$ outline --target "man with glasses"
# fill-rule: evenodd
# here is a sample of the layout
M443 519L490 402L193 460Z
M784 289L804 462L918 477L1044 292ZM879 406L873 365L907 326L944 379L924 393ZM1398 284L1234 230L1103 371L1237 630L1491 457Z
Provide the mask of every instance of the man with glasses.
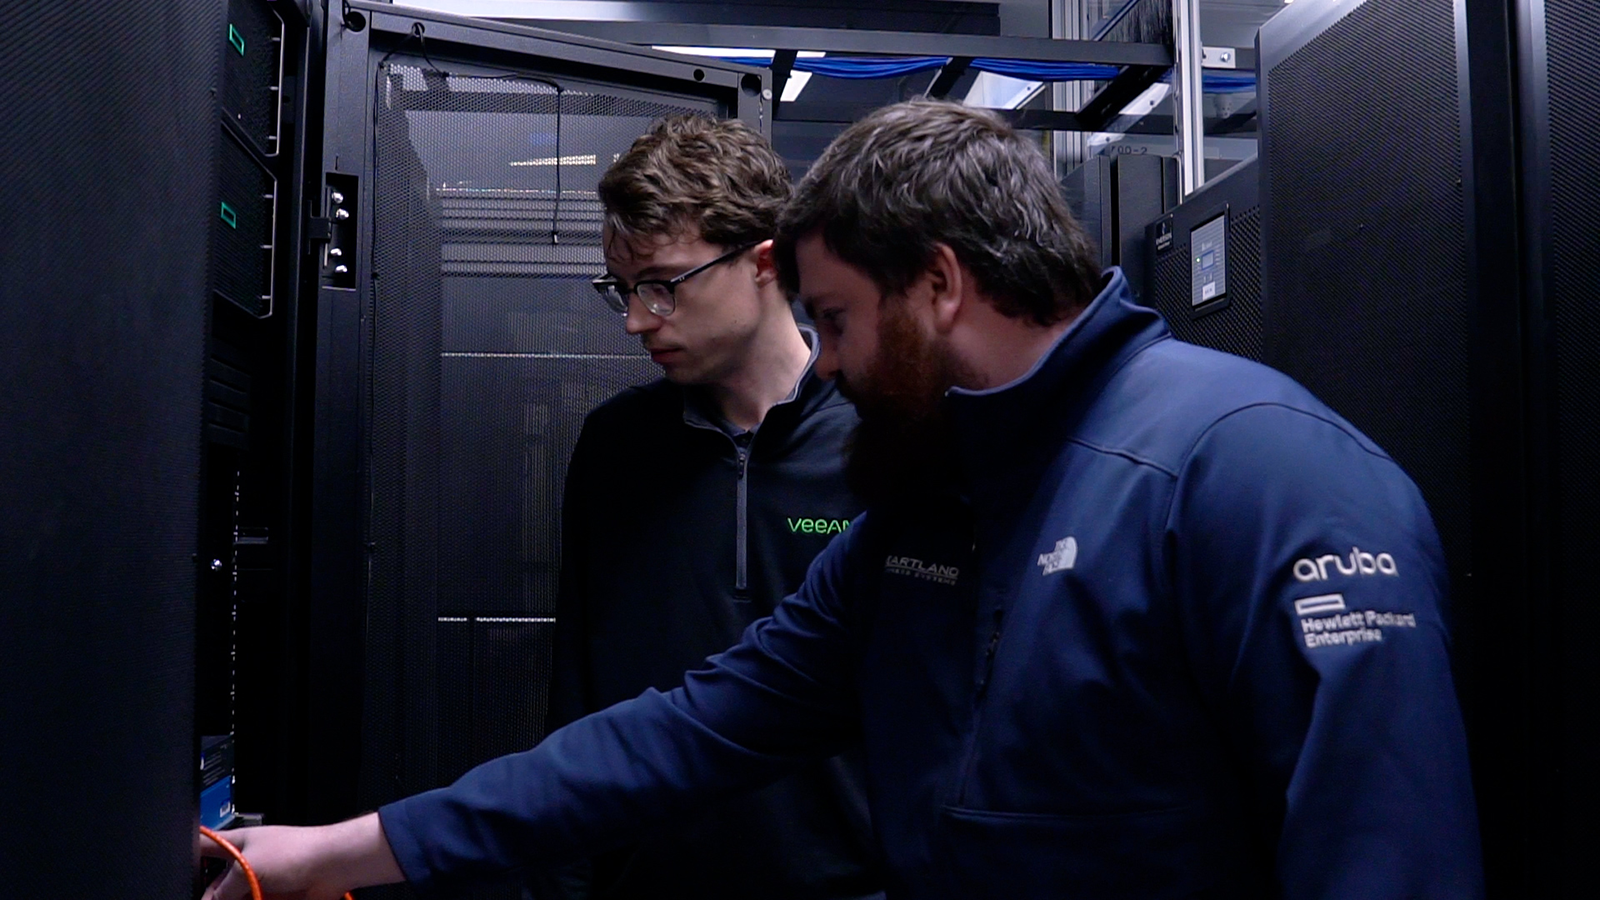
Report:
M622 392L589 415L572 456L563 511L563 553L550 719L552 729L651 688L668 691L800 585L810 561L860 510L842 477L844 442L857 420L851 405L812 373L815 333L799 327L772 263L770 238L792 186L783 161L760 136L739 123L684 115L660 121L613 164L599 183L606 271L593 286L664 372L664 379ZM596 897L796 898L826 900L877 895L869 830L857 767L837 757L750 795L711 805L702 814L591 859L592 873L571 871L536 895L580 896L585 879Z

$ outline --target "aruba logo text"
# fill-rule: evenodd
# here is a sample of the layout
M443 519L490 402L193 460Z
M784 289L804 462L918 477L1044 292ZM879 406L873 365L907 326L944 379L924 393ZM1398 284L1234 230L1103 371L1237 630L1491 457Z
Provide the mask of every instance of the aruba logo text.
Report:
M1379 574L1397 577L1397 567L1394 558L1388 553L1370 554L1353 546L1347 558L1330 554L1315 558L1303 558L1295 561L1292 572L1299 582L1326 581L1330 576L1330 562L1335 574L1350 576Z

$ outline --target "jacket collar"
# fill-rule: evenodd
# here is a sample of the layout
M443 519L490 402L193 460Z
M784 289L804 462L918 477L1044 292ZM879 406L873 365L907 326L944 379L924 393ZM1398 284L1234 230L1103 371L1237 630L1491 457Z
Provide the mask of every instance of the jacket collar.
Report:
M810 355L801 374L788 396L769 410L759 428L787 430L815 408L832 392L832 384L814 375L814 369L820 348L817 332L808 325L797 325L810 350ZM726 431L721 414L707 391L697 386L682 388L684 422L690 426Z
M970 498L990 495L1018 477L1035 477L1034 457L1052 454L1064 434L1069 433L1084 409L1125 361L1149 344L1170 335L1158 312L1135 304L1131 289L1120 267L1106 271L1101 292L1026 373L1005 385L982 390L951 388L945 398L954 428L957 450Z

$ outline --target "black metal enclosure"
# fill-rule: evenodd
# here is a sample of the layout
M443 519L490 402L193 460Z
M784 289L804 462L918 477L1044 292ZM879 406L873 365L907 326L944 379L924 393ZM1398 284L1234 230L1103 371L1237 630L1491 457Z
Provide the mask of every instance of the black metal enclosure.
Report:
M214 99L223 11L216 3L139 1L123 5L119 29L84 27L103 12L98 4L63 1L44 10L0 3L0 54L6 61L5 113L0 126L0 502L5 522L0 551L0 718L6 735L0 742L0 882L7 897L186 897L191 885L194 817L195 532L201 445L202 381L208 300L207 247L219 126ZM64 837L94 827L94 852L72 850Z
M1090 235L1099 250L1101 267L1122 266L1136 296L1148 303L1149 283L1146 278L1146 226L1153 218L1176 206L1180 190L1176 158L1156 155L1133 154L1093 157L1062 178L1062 192L1074 216Z
M1259 188L1259 167L1253 157L1223 174L1186 199L1169 214L1148 224L1144 246L1146 303L1161 312L1176 338L1259 361L1263 359L1263 317L1261 301L1261 244ZM1226 279L1223 290L1207 297L1203 284L1197 292L1195 274L1202 261L1194 254L1196 237L1218 229L1224 241Z
M1591 225L1600 195L1592 164L1600 157L1600 94L1588 76L1600 62L1600 9L1578 0L1327 0L1295 4L1261 28L1258 45L1262 137L1257 185L1252 166L1240 168L1150 226L1152 299L1181 338L1265 361L1297 378L1375 439L1414 477L1429 502L1449 559L1459 687L1468 721L1491 896L1569 896L1581 891L1580 844L1600 783L1587 760L1586 700L1600 684L1600 663L1584 647L1597 622L1583 557L1598 536L1593 511L1600 502L1600 392L1594 370L1600 331L1593 286L1600 277L1600 232ZM1193 239L1222 215L1230 258L1226 295L1214 302L1195 294ZM1261 254L1259 307L1248 279L1255 249ZM1255 242L1255 187L1260 187L1259 246Z
M1516 571L1522 512L1503 486L1519 477L1520 423L1514 391L1496 396L1494 386L1517 383L1519 313L1516 289L1498 290L1491 265L1506 267L1515 215L1494 190L1513 176L1504 139L1503 100L1494 96L1495 67L1504 91L1503 44L1475 46L1466 28L1486 26L1487 3L1472 10L1453 0L1340 0L1291 8L1264 26L1259 36L1265 361L1300 380L1388 451L1417 482L1430 506L1449 561L1460 691L1469 723L1491 872L1517 844L1495 794L1524 776L1505 764L1527 753L1500 717L1511 714L1505 669L1488 679L1483 674L1524 657L1515 623L1496 620L1530 598Z
M234 737L232 808L270 813L275 821L299 821L305 814L304 778L306 746L315 739L301 718L307 686L304 680L304 491L300 486L306 454L307 392L297 387L309 369L310 323L298 302L306 269L302 260L305 159L316 143L307 121L314 87L306 77L320 44L318 10L271 0L227 0L224 20L212 39L220 51L215 124L217 152L209 230L209 326L206 342L197 550L195 735Z
M1500 605L1482 612L1484 640L1510 616L1522 619L1517 630L1533 637L1526 657L1530 683L1509 685L1516 692L1490 713L1518 718L1485 723L1487 727L1526 726L1533 759L1497 758L1492 775L1505 778L1523 766L1531 785L1511 781L1506 788L1527 794L1497 800L1505 822L1527 822L1527 831L1510 835L1528 849L1522 870L1529 873L1530 896L1575 896L1590 888L1584 866L1588 818L1600 801L1600 775L1592 764L1593 697L1600 686L1600 660L1588 641L1600 625L1591 557L1600 535L1600 323L1600 175L1600 87L1592 75L1600 66L1600 7L1587 0L1521 0L1513 7L1521 167L1517 184L1522 216L1520 277L1524 301L1530 467L1519 485L1531 485L1528 540L1529 602L1521 614ZM1490 260L1503 263L1508 251L1479 244ZM1484 535L1485 552L1499 552L1493 535Z
M364 28L335 21L328 32L323 205L330 239L322 249L317 392L312 681L318 685L311 728L329 740L311 775L322 801L313 818L333 818L445 783L487 758L530 747L543 736L559 549L560 502L567 460L585 414L621 388L653 378L657 371L587 284L603 267L596 183L603 169L658 117L685 111L740 118L762 131L769 126L765 73L555 33L356 3Z

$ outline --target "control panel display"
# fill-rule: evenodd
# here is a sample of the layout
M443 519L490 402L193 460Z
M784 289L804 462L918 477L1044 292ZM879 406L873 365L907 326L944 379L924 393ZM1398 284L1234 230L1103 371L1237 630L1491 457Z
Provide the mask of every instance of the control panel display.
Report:
M1227 288L1227 251L1226 246L1227 214L1223 213L1192 230L1190 243L1192 280L1191 307L1198 307L1225 296Z

